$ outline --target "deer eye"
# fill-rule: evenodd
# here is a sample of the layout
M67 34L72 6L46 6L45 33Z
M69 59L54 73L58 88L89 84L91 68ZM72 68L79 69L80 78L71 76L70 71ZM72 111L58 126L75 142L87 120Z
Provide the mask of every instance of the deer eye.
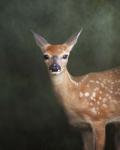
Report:
M50 58L49 57L46 53L44 56L45 61L46 60Z
M68 57L68 55L66 54L65 55L64 54L62 58L64 59L67 59Z

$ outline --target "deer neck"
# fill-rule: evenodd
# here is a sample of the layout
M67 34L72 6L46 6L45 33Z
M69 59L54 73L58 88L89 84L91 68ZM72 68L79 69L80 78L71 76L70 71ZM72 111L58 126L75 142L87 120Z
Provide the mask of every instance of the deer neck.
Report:
M51 79L53 86L54 89L56 94L58 94L61 98L65 99L69 97L73 92L75 95L75 92L78 86L78 84L74 79L73 81L72 77L67 70L66 68L63 72L58 75L55 75L51 76Z

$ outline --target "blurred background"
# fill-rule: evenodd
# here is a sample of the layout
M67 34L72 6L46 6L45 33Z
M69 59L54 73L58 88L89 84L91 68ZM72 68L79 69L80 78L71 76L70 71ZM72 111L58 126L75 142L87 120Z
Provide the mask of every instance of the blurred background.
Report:
M10 150L8 149L17 150L59 150L63 149L67 150L82 149L83 143L78 129L74 129L68 125L68 121L63 110L59 105L55 96L53 93L50 81L43 60L41 51L36 45L33 36L30 31L31 29L45 37L50 43L63 43L69 36L83 28L83 31L79 39L77 44L71 54L69 61L68 68L71 74L76 75L84 74L89 72L100 71L116 67L120 65L120 0L59 0L61 1L53 0L1 0L0 3L0 150ZM108 145L113 142L112 135L113 137L114 128L112 128L111 133L108 134ZM113 147L108 146L107 150L113 150Z

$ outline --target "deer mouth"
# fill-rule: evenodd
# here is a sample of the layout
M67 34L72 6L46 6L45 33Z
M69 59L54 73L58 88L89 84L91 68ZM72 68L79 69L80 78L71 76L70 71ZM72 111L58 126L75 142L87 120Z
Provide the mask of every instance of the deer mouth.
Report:
M50 75L59 75L61 72L62 71L52 72L53 71L49 72L52 74Z

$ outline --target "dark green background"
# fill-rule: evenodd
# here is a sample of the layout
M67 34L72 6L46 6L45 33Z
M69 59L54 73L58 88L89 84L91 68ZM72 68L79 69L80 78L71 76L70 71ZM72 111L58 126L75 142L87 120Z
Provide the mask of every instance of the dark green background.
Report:
M50 43L62 43L71 35L83 27L83 31L71 55L68 66L70 73L76 75L83 74L94 71L99 71L112 68L120 65L120 0L1 0L0 3L0 150L35 150L39 149L46 150L59 150L63 149L68 150L80 149L82 147L82 143L78 129L74 129L69 126L65 115L62 109L58 104L52 90L48 75L43 61L42 54L36 45L33 37L30 31L31 29L45 37Z

